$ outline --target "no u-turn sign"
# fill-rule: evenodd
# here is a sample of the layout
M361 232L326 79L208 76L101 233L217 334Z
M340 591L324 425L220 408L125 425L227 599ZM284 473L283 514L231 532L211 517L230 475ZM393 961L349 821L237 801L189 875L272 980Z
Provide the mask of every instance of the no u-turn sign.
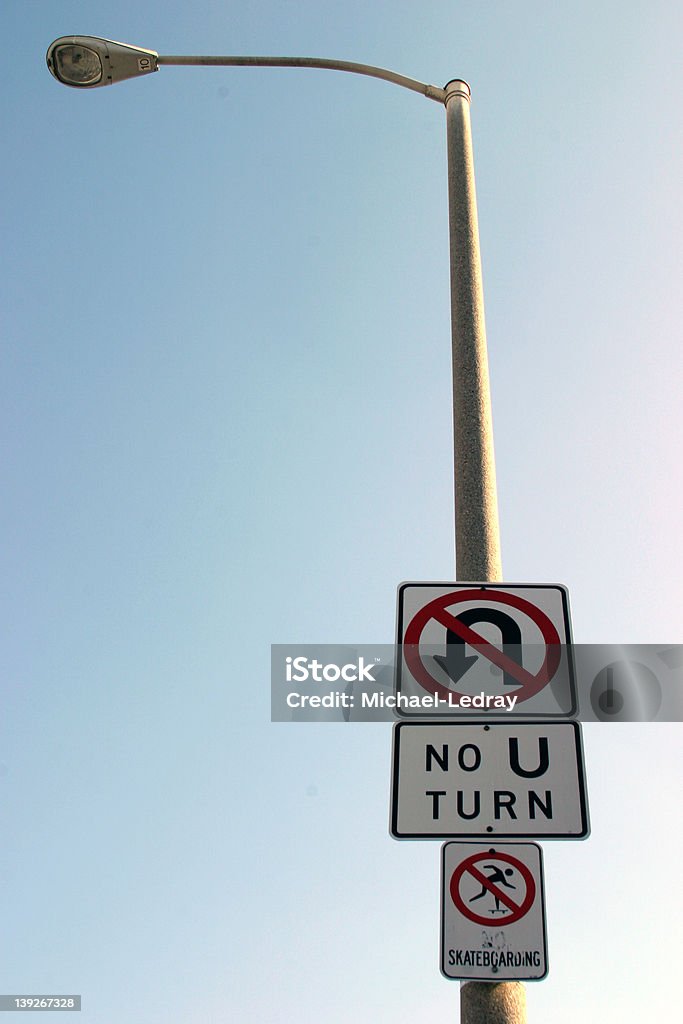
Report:
M402 716L459 716L475 713L521 714L525 717L570 717L576 712L568 591L560 584L402 583L398 589L396 694L398 710Z

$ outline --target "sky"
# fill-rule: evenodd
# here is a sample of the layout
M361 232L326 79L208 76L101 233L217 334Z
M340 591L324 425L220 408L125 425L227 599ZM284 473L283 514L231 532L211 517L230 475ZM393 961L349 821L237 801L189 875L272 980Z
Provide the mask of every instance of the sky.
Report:
M101 35L171 54L262 54L330 57L378 65L438 86L459 77L470 84L505 581L564 584L570 593L574 639L581 643L681 643L681 481L681 6L673 2L479 3L404 0L218 3L5 0L0 20L8 49L0 71L4 103L2 316L3 614L0 751L0 994L81 993L83 1024L373 1023L458 1020L458 984L439 975L439 842L393 840L389 834L390 724L270 723L270 644L393 643L397 586L403 581L455 580L445 120L441 105L384 82L324 70L163 68L147 79L89 91L63 88L48 74L44 55L52 39L74 33ZM671 1017L683 949L680 860L681 723L584 725L591 837L544 843L550 972L546 980L527 984L528 1020L630 1022Z

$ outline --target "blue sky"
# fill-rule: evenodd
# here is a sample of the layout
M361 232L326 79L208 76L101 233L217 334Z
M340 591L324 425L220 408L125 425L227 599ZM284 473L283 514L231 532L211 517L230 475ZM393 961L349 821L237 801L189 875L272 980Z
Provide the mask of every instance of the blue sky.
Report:
M385 83L323 71L165 68L147 80L89 92L63 89L48 74L43 56L53 38L74 32L109 36L167 53L241 53L326 56L380 65L439 86L457 76L470 81L505 579L568 585L577 642L681 643L681 373L680 6L673 3L482 4L385 2L117 3L8 1L0 18L9 50L0 72L5 101L3 330L4 598L3 714L0 741L2 932L0 992L81 992L83 1022L394 1022L452 1020L459 987L438 975L439 843L394 843L387 832L391 727L269 723L270 643L391 643L398 582L454 578L445 118L439 105ZM585 726L592 837L544 845L550 960L548 980L526 986L530 1020L627 1022L670 1015L680 959L681 725Z

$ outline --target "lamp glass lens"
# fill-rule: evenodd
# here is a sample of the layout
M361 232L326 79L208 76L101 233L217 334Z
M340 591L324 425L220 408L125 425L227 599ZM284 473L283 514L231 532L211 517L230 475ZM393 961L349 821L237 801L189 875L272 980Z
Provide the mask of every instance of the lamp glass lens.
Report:
M64 44L57 48L54 55L55 59L57 75L64 83L75 85L90 85L95 84L101 80L103 73L102 62L97 52L83 45L71 44Z

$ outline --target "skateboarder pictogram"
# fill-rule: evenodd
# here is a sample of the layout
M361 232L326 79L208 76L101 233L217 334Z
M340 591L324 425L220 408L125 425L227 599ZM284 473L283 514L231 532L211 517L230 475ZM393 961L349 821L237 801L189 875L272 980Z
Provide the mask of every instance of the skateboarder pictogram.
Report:
M494 887L494 883L504 886L515 891L517 887L505 878L511 876L515 873L511 867L503 869L494 864L483 864L484 870L491 872L485 876L490 885L482 884L480 893L470 898L467 903L472 903L484 897L489 894L494 896L495 904L495 909L489 912L493 914L498 913L509 913L509 908L502 911L500 907L501 899L499 891Z

